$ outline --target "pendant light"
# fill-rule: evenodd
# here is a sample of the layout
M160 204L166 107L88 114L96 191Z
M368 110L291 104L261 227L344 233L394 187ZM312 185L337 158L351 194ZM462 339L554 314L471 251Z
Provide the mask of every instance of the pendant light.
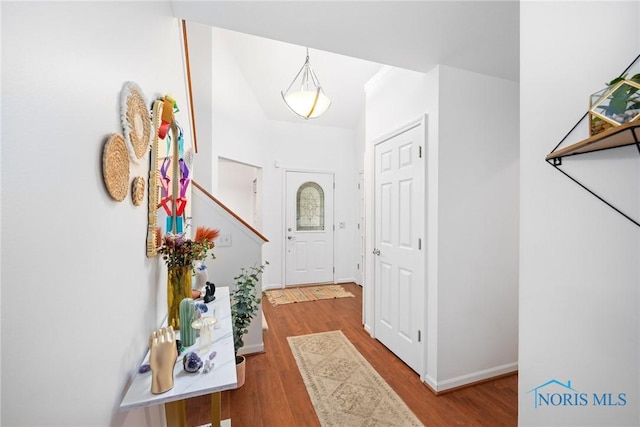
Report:
M308 48L306 48L306 59L304 64L286 91L280 91L285 103L292 112L305 119L316 118L323 114L330 107L331 103L330 99L326 96L313 70L310 65Z

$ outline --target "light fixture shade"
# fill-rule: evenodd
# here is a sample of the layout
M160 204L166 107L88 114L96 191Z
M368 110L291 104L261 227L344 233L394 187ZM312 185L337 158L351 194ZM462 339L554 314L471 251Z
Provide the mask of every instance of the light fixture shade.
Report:
M282 91L281 94L285 103L292 112L305 119L317 118L329 109L331 102L324 92L309 62L308 48L307 50L307 56L304 64L286 91Z

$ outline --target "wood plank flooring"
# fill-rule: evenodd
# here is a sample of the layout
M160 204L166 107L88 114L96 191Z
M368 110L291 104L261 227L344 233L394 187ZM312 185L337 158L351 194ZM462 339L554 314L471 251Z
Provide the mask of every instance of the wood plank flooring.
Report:
M270 329L264 335L265 353L247 356L246 383L241 389L222 393L222 418L231 418L233 427L265 427L312 426L316 427L320 425L288 344L286 337L335 330L341 330L360 352L405 402L426 427L470 426L512 427L517 425L517 374L437 396L426 386L412 370L376 340L372 339L362 326L362 289L354 284L344 284L345 289L355 294L356 298L346 298L272 306L265 298L262 306ZM191 399L187 402L188 426L196 426L208 423L210 398L205 397Z

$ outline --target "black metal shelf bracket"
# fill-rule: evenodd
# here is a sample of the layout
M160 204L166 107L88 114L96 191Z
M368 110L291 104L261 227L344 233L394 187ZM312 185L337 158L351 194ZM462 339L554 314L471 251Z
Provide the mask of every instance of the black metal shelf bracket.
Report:
M557 170L574 182L591 194L624 217L636 225L640 227L640 223L638 220L634 219L624 212L602 197L572 176L563 170L558 167L555 163L556 158L552 161L550 160L546 161L553 166Z
M590 126L588 117L590 113L586 112L576 123L555 147L547 157L546 161L557 170L618 213L640 228L640 220L633 218L616 206L579 181L579 180L560 168L563 163L563 157L586 154L588 152L600 151L618 148L618 146L606 147L598 147L594 144L593 149L587 150L577 149L573 149L574 145L581 148L592 143L591 138L569 146L561 150L558 149L578 127L587 118L587 125ZM637 121L633 121L634 124L629 123L626 130L620 129L618 132L628 131L631 136L628 140L623 141L623 146L635 145L640 156L640 139L637 134L635 129L628 128L633 127L638 128ZM635 66L634 73L639 73L638 67L640 64L640 55L621 73L621 77L625 75ZM554 156L552 155L557 151L559 152Z

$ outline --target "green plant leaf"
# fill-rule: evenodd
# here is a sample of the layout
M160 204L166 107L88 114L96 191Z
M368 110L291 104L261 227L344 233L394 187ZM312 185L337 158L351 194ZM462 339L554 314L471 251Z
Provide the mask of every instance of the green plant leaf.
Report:
M243 337L248 331L251 321L258 311L261 300L256 294L256 286L259 281L259 275L262 274L269 262L265 262L265 264L247 269L242 267L240 274L234 278L235 282L235 291L231 292L232 305L231 309L234 340L234 348L236 355L238 351L244 344Z

